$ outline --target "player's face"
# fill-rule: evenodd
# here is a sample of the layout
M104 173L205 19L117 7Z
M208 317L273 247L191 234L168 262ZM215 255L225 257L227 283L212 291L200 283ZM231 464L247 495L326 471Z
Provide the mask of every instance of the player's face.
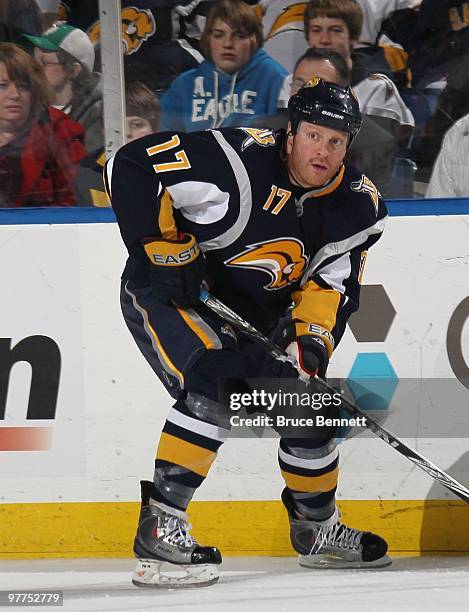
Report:
M5 64L0 61L0 126L6 129L15 131L21 128L27 120L30 114L31 106L31 95L30 86L24 82L10 80Z
M312 18L309 23L308 34L308 43L310 47L319 48L324 48L335 51L342 55L345 59L349 59L352 48L356 42L351 40L348 28L344 20L337 18L324 17Z
M154 132L153 128L148 120L142 117L136 116L126 116L126 142L130 142L137 139L150 134Z
M299 63L294 72L293 75L291 87L291 95L295 95L303 85L304 85L314 76L321 78L323 81L335 83L337 82L337 74L336 70L330 61L325 59L305 59Z
M244 32L232 29L228 24L217 18L214 22L209 38L210 53L213 62L218 69L228 74L236 72L249 62L255 46L255 40L253 36L249 36Z
M287 152L290 177L294 183L304 187L321 187L331 180L337 172L343 160L347 149L348 133L302 121L299 126L296 135L290 134L290 124L288 125Z

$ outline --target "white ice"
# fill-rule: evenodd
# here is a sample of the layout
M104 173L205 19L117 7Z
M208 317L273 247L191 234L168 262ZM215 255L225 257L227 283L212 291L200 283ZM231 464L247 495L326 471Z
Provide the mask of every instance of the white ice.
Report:
M66 610L83 612L120 611L235 612L253 612L301 611L316 612L342 611L346 612L405 611L469 611L469 557L396 557L391 567L379 571L353 570L311 570L299 567L295 558L239 557L225 559L221 568L219 583L208 587L185 589L145 589L134 587L130 581L135 562L131 559L4 560L0 562L0 590L18 590L31 589L64 590L64 607L22 607L17 610Z

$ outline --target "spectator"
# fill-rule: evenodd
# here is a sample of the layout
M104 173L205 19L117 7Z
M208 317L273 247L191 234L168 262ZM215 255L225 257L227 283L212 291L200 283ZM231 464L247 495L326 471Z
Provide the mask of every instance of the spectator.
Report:
M73 185L77 164L86 154L83 144L84 132L82 127L62 112L49 106L53 96L39 63L14 43L0 43L0 207L46 206L69 206L75 204Z
M304 22L306 38L310 47L333 49L340 53L344 58L352 71L352 86L359 102L362 114L370 116L382 127L387 130L404 146L414 125L414 120L412 114L403 101L394 83L385 75L378 73L371 74L365 64L352 56L352 51L360 37L363 21L363 11L357 0L311 0L306 8Z
M380 24L379 45L384 51L385 57L392 71L392 78L401 93L412 86L412 74L410 68L410 64L411 54L414 48L414 41L419 12L419 7L421 0L417 2L409 0L408 4L414 8L401 8L393 12ZM356 52L360 51L366 53L366 47L360 47L360 49L355 49ZM360 40L357 46L364 40L363 32ZM404 0L404 7L407 2Z
M43 26L42 31L46 30L51 27L53 23L57 21L59 17L59 8L61 4L60 0L36 0L38 5L41 12L41 17Z
M268 54L284 66L289 73L293 72L295 61L307 48L303 27L305 2L299 2L292 0L259 0L258 11L262 16L262 20L265 40L265 49Z
M127 143L159 130L160 109L158 100L145 84L137 81L132 81L126 84L126 141Z
M102 83L101 75L93 71L95 57L93 45L87 35L79 29L66 24L53 26L41 36L24 36L34 47L34 54L37 60L43 65L45 74L55 93L54 107L64 112L76 121L82 124L86 131L85 145L88 151L93 151L103 145L103 116Z
M302 86L309 82L313 76L317 76L327 82L331 82L336 83L342 86L346 86L350 84L350 70L345 61L339 53L325 49L318 49L308 48L295 63L293 74L287 77L284 90L285 97L281 100L280 105L275 114L268 116L262 116L256 119L252 122L252 126L257 127L273 129L287 128L288 118L287 107L290 96L296 94Z
M435 109L425 127L425 132L420 142L414 143L416 160L420 169L419 178L424 181L428 180L431 170L440 150L443 139L448 130L458 120L469 113L469 77L467 69L469 58L469 54L461 58L460 63L454 66L452 71L448 74L446 87L437 98Z
M357 48L368 47L372 47L378 45L380 37L382 25L388 19L394 17L399 13L417 8L420 4L422 0L358 0L363 10L364 19L359 39L357 43Z
M344 59L338 52L325 49L308 48L305 52L297 61L295 65L292 77L290 95L295 95L313 76L317 76L326 81L338 84L343 87L350 86L351 72Z
M371 117L363 116L362 127L352 143L345 159L370 178L377 186L382 194L386 196L390 189L392 171L396 154L397 145L395 139L384 129L375 122ZM317 49L309 48L297 61L293 72L291 84L291 95L293 95L314 76L319 77L325 81L332 82L346 87L350 84L351 72L343 57L335 51L324 49ZM288 120L286 109L281 108L275 116L261 119L255 123L256 127L267 127L271 129L286 128Z
M41 14L35 0L1 0L0 5L0 41L19 43L22 35L25 34L37 35L41 33L42 29L41 24Z
M357 0L362 9L363 17L363 23L359 39L356 43L352 54L354 63L359 63L371 73L379 73L384 74L396 82L396 78L401 83L406 84L408 54L391 35L391 39L382 32L383 23L387 24L386 19L395 19L394 23L398 23L404 13L406 19L416 6L420 4L421 0ZM387 33L391 33L388 28Z
M465 60L462 56L469 54L469 4L467 0L422 0L415 29L413 35L413 51L410 63L412 71L412 82L414 87L427 88L434 88L443 85L448 74L460 63Z
M370 116L362 115L362 126L351 146L345 159L372 180L377 186L383 196L387 196L391 186L391 177L397 151L397 144L394 138ZM298 59L293 75L291 91L292 96L313 76L317 76L323 79L346 87L350 85L351 73L343 57L337 52L324 49L314 49L310 48Z
M407 55L393 36L398 33L390 27L386 28L388 35L392 29L391 37L381 38L380 33L383 22L390 25L386 20L392 17L393 23L400 22L403 16L407 17L422 0L358 0L363 10L364 18L361 34L356 46L360 48L360 55L373 72L383 71L390 76L395 69L402 70L402 62L406 63ZM307 46L304 37L304 12L308 2L299 2L292 0L259 0L258 11L263 18L266 51L275 59L281 63L289 72L293 72L295 60L306 50ZM384 49L380 47L384 43Z
M460 119L449 129L444 137L441 149L434 166L426 194L426 197L436 198L437 197L469 197L469 167L468 163L469 155L469 114Z
M276 111L287 76L286 70L262 49L263 39L261 24L252 7L239 0L221 0L214 5L209 14L201 41L202 48L207 58L199 67L184 73L175 80L171 87L161 98L161 123L163 129L180 130L189 132L211 128L245 125L249 125L255 117L269 115Z
M204 24L206 15L214 0L203 1L199 0L121 0L121 17L124 52L124 67L134 80L141 80L151 89L158 92L166 90L177 75L200 64L204 59L199 49L199 41ZM99 18L99 6L97 0L68 0L61 3L61 17L68 23L85 31L93 42L98 56L100 55L101 33Z
M126 83L126 142L130 142L144 136L158 131L160 110L158 101L154 94L143 83L136 81ZM78 206L94 206L103 207L110 206L109 200L103 188L102 172L106 160L104 147L89 155L81 162L75 182L75 190Z

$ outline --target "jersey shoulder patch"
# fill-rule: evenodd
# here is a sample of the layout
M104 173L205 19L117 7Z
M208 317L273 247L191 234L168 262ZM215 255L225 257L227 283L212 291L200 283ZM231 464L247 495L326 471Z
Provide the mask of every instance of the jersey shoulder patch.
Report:
M379 201L381 197L380 192L374 184L366 175L362 174L358 180L352 181L350 183L350 190L354 192L367 194L369 197L373 205L376 218L378 215L379 205Z
M250 146L255 144L262 147L275 146L277 142L277 133L270 129L253 128L243 127L239 129L246 133L246 137L243 141L241 145L241 152L245 151Z

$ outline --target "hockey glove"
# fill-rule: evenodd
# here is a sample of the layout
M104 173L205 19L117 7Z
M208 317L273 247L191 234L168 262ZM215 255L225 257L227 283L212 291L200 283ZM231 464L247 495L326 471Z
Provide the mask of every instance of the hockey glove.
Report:
M260 378L289 378L298 379L298 371L295 366L293 360L281 361L269 355L267 355L260 369L259 374Z
M170 240L162 238L151 237L142 240L145 251L151 263L150 272L150 281L159 301L166 304L173 302L182 308L198 305L200 288L205 272L205 260L194 237L189 234L179 234L177 240Z
M301 371L305 373L306 377L318 376L324 379L329 361L326 345L322 339L313 335L303 335L298 337L286 347L286 353L295 357Z
M282 319L273 334L273 340L290 355L294 357L300 369L306 377L318 375L324 379L328 367L329 355L326 343L317 334L311 333L297 335L296 323L292 320ZM300 325L306 327L306 323Z

